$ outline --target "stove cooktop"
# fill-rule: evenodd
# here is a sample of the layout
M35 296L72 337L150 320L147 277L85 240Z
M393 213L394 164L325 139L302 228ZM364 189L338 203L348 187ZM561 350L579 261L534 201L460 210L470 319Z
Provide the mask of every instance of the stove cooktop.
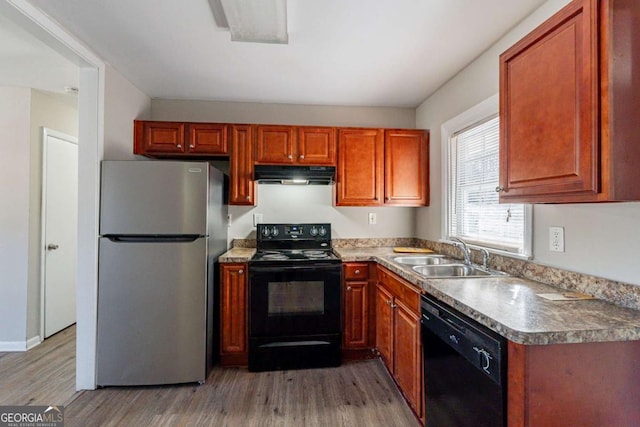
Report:
M312 261L339 260L339 258L334 254L332 250L306 249L292 250L285 249L281 250L258 250L251 261Z

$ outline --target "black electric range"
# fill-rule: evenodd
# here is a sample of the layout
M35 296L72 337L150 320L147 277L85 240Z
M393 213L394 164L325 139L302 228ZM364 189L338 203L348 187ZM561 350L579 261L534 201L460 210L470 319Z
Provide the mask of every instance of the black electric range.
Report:
M331 225L326 223L308 224L257 224L257 252L249 263L249 371L258 371L338 366L341 362L340 343L341 261L331 250Z

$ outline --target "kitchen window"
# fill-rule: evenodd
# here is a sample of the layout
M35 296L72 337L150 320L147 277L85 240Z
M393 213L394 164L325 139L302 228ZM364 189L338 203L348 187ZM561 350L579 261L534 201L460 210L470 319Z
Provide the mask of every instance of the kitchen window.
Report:
M496 188L499 184L499 131L498 102L497 95L442 125L444 177L445 186L444 197L445 222L443 233L444 239L448 241L455 237L461 238L469 244L525 257L531 256L531 206L520 204L499 204Z

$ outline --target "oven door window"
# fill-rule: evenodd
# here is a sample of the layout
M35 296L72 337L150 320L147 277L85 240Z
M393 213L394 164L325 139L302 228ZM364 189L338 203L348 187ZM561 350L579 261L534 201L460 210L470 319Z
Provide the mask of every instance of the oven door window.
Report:
M303 315L323 315L325 311L324 296L324 281L289 281L287 282L268 282L268 308L267 312L269 317L280 316Z
M340 330L341 266L337 265L324 268L320 267L291 268L273 267L266 268L249 266L249 333L253 337L291 336L333 333Z

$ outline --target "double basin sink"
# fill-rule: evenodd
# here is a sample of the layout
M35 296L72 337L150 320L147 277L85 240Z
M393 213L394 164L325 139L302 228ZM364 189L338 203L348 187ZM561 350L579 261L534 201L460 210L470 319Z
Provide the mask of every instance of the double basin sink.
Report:
M436 254L428 255L411 255L394 257L393 260L398 263L409 266L416 272L421 275L428 278L476 277L499 276L506 275L504 273L486 269L479 266L465 264L455 259Z

